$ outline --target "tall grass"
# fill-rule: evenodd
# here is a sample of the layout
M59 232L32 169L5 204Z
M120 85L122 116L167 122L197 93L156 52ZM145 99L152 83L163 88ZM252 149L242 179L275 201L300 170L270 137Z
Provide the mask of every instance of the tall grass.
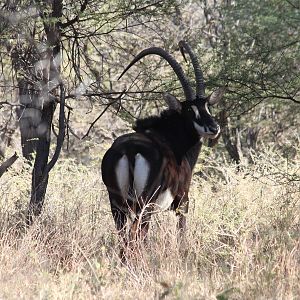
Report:
M271 150L252 157L254 164L241 166L239 171L230 163L208 163L203 171L206 177L194 176L190 193L191 203L188 218L187 247L186 252L179 251L176 233L176 218L170 211L156 215L152 218L149 242L127 265L122 264L118 257L119 241L110 212L106 191L100 179L99 162L94 158L87 167L69 158L61 159L51 174L43 212L31 228L24 230L24 214L28 203L30 188L30 170L23 161L19 161L0 180L0 299L298 299L300 295L300 158L290 161Z

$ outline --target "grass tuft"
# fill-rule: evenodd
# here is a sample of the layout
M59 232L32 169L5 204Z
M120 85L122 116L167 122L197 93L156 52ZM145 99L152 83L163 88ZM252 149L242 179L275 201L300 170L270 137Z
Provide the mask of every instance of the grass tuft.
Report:
M161 213L152 218L148 244L125 265L119 259L119 242L110 211L106 191L100 179L99 162L92 160L89 166L77 163L74 159L62 158L51 173L45 204L42 214L29 229L25 230L24 219L30 192L30 168L20 159L0 180L0 298L7 299L216 299L295 299L300 297L300 201L299 160L290 161L276 153L266 151L258 155L253 154L253 164L241 166L238 172L235 165L220 163L207 164L203 169L204 177L194 176L190 192L191 203L188 217L187 250L183 256L178 247L176 232L176 217L170 212Z

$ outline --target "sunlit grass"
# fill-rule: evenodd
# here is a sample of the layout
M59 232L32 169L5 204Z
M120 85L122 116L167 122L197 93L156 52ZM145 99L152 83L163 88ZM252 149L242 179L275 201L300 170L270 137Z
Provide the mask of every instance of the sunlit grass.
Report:
M275 153L267 152L253 156L254 165L242 166L238 172L235 165L216 163L207 164L203 171L207 174L207 179L197 176L193 177L190 196L191 200L188 217L187 252L179 251L176 234L176 218L173 213L168 212L153 216L148 244L125 266L118 258L119 242L110 212L106 190L100 179L100 160L93 155L90 164L85 165L79 164L73 159L64 158L58 162L51 174L43 212L31 228L25 230L23 224L30 191L30 168L20 159L0 180L0 298L7 299L214 299L280 299L297 299L300 295L300 205L299 158L287 163L286 159Z

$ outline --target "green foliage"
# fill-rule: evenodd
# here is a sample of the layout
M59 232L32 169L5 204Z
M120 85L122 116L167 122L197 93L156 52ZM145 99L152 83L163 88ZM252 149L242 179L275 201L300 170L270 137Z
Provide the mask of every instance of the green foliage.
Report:
M220 34L220 38L217 50L220 58L218 62L222 65L222 70L219 75L223 82L227 82L231 90L231 98L239 104L237 108L237 113L241 113L248 108L265 99L271 100L278 99L288 100L300 103L299 94L300 79L299 74L300 53L299 32L300 10L295 8L287 1L237 1L235 4L223 7L224 15L221 24L223 28Z
M183 61L177 46L178 41L183 38L188 40L199 57L207 84L207 94L217 86L228 86L228 92L218 110L224 110L229 123L230 139L235 144L235 133L239 132L241 136L241 150L247 157L249 148L247 142L248 129L259 130L258 143L277 143L287 154L294 151L282 136L290 136L294 139L292 143L297 141L297 131L300 121L297 115L300 110L299 96L300 78L299 74L300 56L299 30L300 10L295 1L264 0L216 1L178 1L174 0L162 1L143 0L127 1L72 1L57 1L63 5L62 16L57 19L50 15L50 2L19 1L15 6L6 5L1 13L0 30L2 38L0 43L2 68L1 87L1 95L5 101L15 97L14 91L17 87L9 89L16 77L29 78L32 82L36 81L35 67L46 45L45 40L44 24L50 25L57 21L61 28L62 76L66 85L68 106L74 109L85 107L101 107L93 104L106 105L119 96L118 92L127 91L121 100L110 106L113 111L121 109L118 116L131 124L137 118L159 113L165 106L161 96L161 92L170 92L182 99L183 97L179 82L170 67L156 56L147 57L130 69L122 79L117 81L118 76L130 61L140 50L152 46L161 46L175 56L188 74L193 85L194 79L192 66ZM48 16L42 20L39 11ZM11 60L13 60L14 72L11 71Z

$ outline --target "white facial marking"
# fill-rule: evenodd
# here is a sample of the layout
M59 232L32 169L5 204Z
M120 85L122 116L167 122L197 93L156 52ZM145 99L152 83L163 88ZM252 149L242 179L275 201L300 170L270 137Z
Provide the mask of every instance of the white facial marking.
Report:
M210 116L211 114L208 107L208 103L206 101L205 106L206 111Z
M193 105L191 107L193 110L197 119L201 118L200 117L199 111L197 107Z
M202 136L206 136L206 133L204 127L199 125L195 122L193 122L195 128L198 134Z
M199 126L196 122L193 122L195 128L198 134L203 137L208 137L212 139L216 138L220 131L220 128L217 133L214 133L210 131L208 127ZM206 131L205 129L206 127Z
M134 176L134 186L137 196L140 196L144 190L145 186L146 186L149 174L150 168L148 161L139 153L137 153L135 157Z
M174 198L169 189L166 190L158 196L156 204L157 204L160 210L167 210L173 202Z
M115 169L117 182L121 192L123 198L127 198L129 186L129 162L127 156L124 154L120 160L118 162Z

